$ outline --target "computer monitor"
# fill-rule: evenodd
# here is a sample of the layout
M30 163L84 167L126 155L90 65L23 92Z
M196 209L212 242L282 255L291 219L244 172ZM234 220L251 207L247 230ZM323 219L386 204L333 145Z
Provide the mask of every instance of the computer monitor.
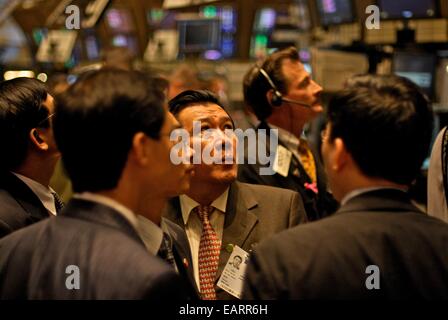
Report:
M320 19L321 24L324 26L334 25L353 22L355 20L353 6L353 2L350 0L317 0L317 9Z
M130 12L124 9L110 8L112 9L107 10L106 14L106 18L108 26L112 31L117 32L130 32L135 29L133 20Z
M393 61L392 65L394 74L405 77L416 83L432 100L434 92L435 74L436 56L432 54L426 53L397 52L396 52L393 57Z
M201 53L207 50L220 49L221 39L220 19L207 19L197 18L199 19L185 20L178 20L179 44L179 53L183 54L188 53Z
M437 5L435 0L378 0L378 5L381 11L381 15L383 19L396 19L427 18L431 18L436 16L437 12Z

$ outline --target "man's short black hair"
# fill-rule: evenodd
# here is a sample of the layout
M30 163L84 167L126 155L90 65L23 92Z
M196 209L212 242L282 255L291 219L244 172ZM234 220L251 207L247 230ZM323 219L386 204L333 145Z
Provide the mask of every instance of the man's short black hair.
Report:
M162 89L156 79L135 71L104 69L89 73L83 76L64 93L57 97L56 114L54 121L54 129L56 141L60 150L65 168L72 181L74 192L110 190L116 187L125 165L132 145L132 139L137 132L143 132L151 138L158 139L165 119L165 110L164 106L165 96Z
M219 100L219 98L212 92L208 90L186 90L179 94L175 97L169 101L169 111L177 118L181 111L185 109L194 105L201 104L209 104L207 103L215 104L222 108L229 116L231 120L234 128L233 119Z
M409 185L416 177L424 160L428 154L432 133L433 115L429 101L419 88L408 79L397 76L364 75L351 78L347 83L347 87L330 101L328 109L328 118L331 129L329 138L331 142L338 137L342 139L353 158L364 174L368 176L382 178L396 183Z
M26 78L18 78L11 80L0 82L0 142L2 146L3 152L0 158L0 170L5 171L13 171L23 163L26 158L30 141L29 134L32 129L38 127L43 127L47 128L49 125L49 120L45 120L49 117L49 110L42 104L46 101L48 94L47 88L44 83L36 79Z
M245 104L250 108L260 121L267 119L272 113L272 107L266 96L267 92L273 89L266 78L260 73L260 66L267 73L279 92L283 94L287 94L288 83L282 71L282 67L283 61L288 60L295 62L300 62L298 50L294 47L289 47L284 49L278 50L273 53L269 56L261 63L250 68L246 74L243 81L243 91Z

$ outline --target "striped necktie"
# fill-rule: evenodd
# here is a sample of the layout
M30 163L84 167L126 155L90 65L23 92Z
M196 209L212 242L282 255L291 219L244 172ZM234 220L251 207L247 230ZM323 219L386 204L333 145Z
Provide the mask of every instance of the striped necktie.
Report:
M172 240L169 234L165 232L163 232L163 236L162 241L160 248L158 252L158 256L166 261L171 266L177 271L177 268L173 251L173 245Z
M216 300L217 298L214 286L215 278L218 268L221 244L221 241L211 225L209 218L210 214L213 212L214 208L210 206L199 206L195 208L202 223L202 231L199 248L199 278L201 295L204 300Z
M54 200L56 212L58 215L60 212L64 207L64 203L57 193L56 192L52 192L52 193Z

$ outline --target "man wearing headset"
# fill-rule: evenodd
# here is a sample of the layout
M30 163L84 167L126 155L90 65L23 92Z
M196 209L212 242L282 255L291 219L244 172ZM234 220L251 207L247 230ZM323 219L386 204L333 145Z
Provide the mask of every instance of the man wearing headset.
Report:
M333 213L337 209L337 204L332 195L327 191L326 178L316 152L314 152L303 135L304 126L318 116L323 110L320 98L322 88L312 80L308 72L304 69L304 65L300 62L297 49L292 47L275 52L250 70L246 75L244 81L244 96L245 102L260 122L256 129L265 129L267 134L266 151L267 155L273 152L281 165L273 168L273 175L260 175L260 167L264 167L257 158L256 164L246 157L243 165L239 169L239 180L250 183L255 183L285 188L297 191L301 194L310 221L317 220ZM270 140L274 138L278 138L278 145L277 150L270 150ZM269 129L278 129L277 133ZM275 133L278 137L273 137Z

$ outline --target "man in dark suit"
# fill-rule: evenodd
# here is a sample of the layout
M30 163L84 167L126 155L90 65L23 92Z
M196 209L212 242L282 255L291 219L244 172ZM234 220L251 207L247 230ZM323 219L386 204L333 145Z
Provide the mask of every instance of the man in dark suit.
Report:
M0 83L0 141L4 151L0 159L0 238L12 232L48 217L56 215L62 205L56 193L48 186L56 164L60 156L54 140L51 117L54 111L53 97L48 92L44 84L38 80L26 78L18 78Z
M428 216L413 205L406 191L417 175L428 152L432 130L432 112L426 98L415 84L406 79L395 76L356 76L349 81L347 87L330 102L328 110L328 122L323 137L322 153L330 184L335 196L341 203L341 208L331 217L291 229L258 246L248 267L244 292L244 297L254 299L365 299L448 298L448 224Z
M274 161L264 165L258 155L251 155L245 149L245 161L239 168L238 179L243 182L261 184L290 189L299 192L303 200L309 221L317 220L333 213L337 208L337 204L333 197L328 191L326 177L317 153L311 144L304 136L304 127L318 116L323 110L320 98L322 88L310 78L309 74L299 59L297 48L291 47L276 52L266 58L262 63L251 68L245 76L243 88L245 103L260 122L257 126L258 136L258 147L268 156L272 154L284 158L283 167L277 169L272 167ZM271 174L261 174L259 169L270 168ZM272 151L270 145L277 147ZM278 144L272 144L274 138Z
M140 215L138 217L139 223L137 229L137 231L145 246L151 254L158 255L168 261L176 270L181 277L187 290L188 298L192 300L196 300L200 299L200 293L196 285L194 277L193 264L189 244L185 232L180 226L165 218L161 218L160 228L156 228L154 224L144 217ZM172 242L168 245L172 248L172 253L171 262L167 257L167 252L163 252L161 249L161 243L164 243L165 241Z
M169 140L170 133L180 125L164 106L164 93L152 78L136 72L113 70L102 70L84 75L58 99L54 124L55 136L68 174L73 184L74 196L59 216L41 222L10 235L0 241L0 298L5 299L180 299L187 298L184 284L176 273L174 266L168 264L173 255L170 234L165 234L161 228L161 211L167 199L188 189L192 165L174 165L170 160L170 150L174 144ZM137 215L145 217L160 234L156 250L167 262L149 253L137 232L139 223Z
M228 299L232 296L215 286L235 246L239 246L247 252L251 251L258 242L280 231L304 221L306 217L300 197L297 193L282 189L236 182L237 169L236 158L236 138L225 129L232 131L234 123L214 94L208 91L198 91L190 90L180 94L169 102L170 109L191 137L190 143L194 150L195 173L191 181L190 189L184 194L171 200L166 210L165 216L185 229L191 249L196 282L203 299ZM209 162L206 158L207 149L212 157L223 161ZM199 159L195 158L199 154Z

